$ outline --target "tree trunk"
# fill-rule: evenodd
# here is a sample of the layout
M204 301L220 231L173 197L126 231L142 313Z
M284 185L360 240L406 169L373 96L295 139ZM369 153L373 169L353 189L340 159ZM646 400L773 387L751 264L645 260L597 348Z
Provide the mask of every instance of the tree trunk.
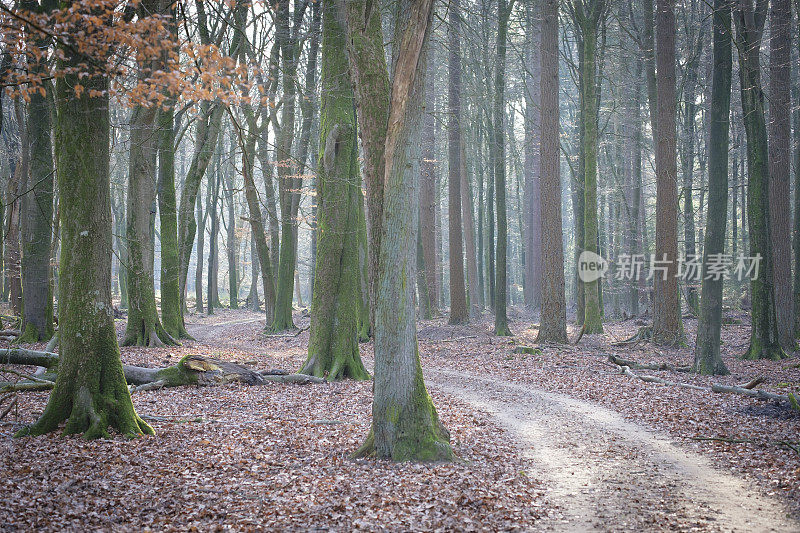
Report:
M541 128L540 124L541 112L541 33L538 3L531 2L526 4L526 52L525 99L524 196L523 208L525 224L523 228L525 265L524 297L526 306L536 309L541 307L542 249L542 229L540 197L540 158Z
M435 109L435 74L433 57L435 52L430 50L430 59L426 78L425 101L425 112L423 118L420 199L420 239L423 252L424 274L428 302L419 302L427 309L426 313L432 317L439 314L438 305L437 277L436 228L436 174L437 170L435 127L436 119L434 113Z
M159 136L158 155L159 160L158 193L158 206L160 219L161 251L161 276L160 281L162 325L167 333L175 339L191 338L185 328L180 283L180 261L178 243L178 229L177 202L175 186L175 148L174 99L168 99L168 106L158 112L158 132ZM175 8L170 8L169 13L171 18L169 26L173 49L177 47L177 25ZM162 64L166 64L168 59L162 55Z
M448 86L448 161L449 269L450 307L449 324L463 324L469 322L469 313L466 302L462 225L461 182L461 86L460 15L460 0L452 0L449 11L449 20L448 31L449 35Z
M116 339L110 290L111 257L112 253L109 166L109 101L107 76L93 75L79 80L78 74L68 72L56 81L57 123L56 147L60 202L62 250L60 266L59 303L60 357L58 377L43 414L33 425L18 432L16 436L44 434L56 430L61 422L66 420L65 434L83 433L86 439L108 437L109 426L128 437L154 432L135 412L124 376ZM60 61L60 71L89 60L77 55L71 49L63 47L68 59ZM73 87L79 83L87 89L77 98Z
M198 118L195 136L194 155L185 179L178 210L178 236L180 267L179 290L183 302L186 292L186 280L195 237L198 223L194 211L201 183L212 157L219 133L224 107L220 104L201 104L201 110ZM202 305L202 297L198 302ZM185 307L185 301L182 306Z
M218 262L219 222L218 203L223 171L221 161L218 161L214 178L213 183L209 183L211 194L209 202L206 207L207 215L210 219L209 247L207 293L207 299L208 315L213 314L213 309L221 307L218 295ZM222 145L218 146L218 156L221 160Z
M507 41L508 22L513 4L508 4L506 0L498 0L498 11L497 58L495 76L495 88L493 107L493 124L495 132L495 174L494 178L495 186L495 199L497 215L496 280L495 295L495 321L494 334L500 336L512 336L511 332L508 326L507 311L507 249L508 233L506 199L505 123L505 69Z
M227 252L229 305L230 309L238 309L239 305L238 301L239 279L238 256L239 244L236 231L237 227L234 176L233 172L226 173L225 186L226 191L225 198L228 209L227 240L226 246Z
M398 3L395 30L396 56L390 102L360 99L359 95L379 93L388 75L380 60L365 64L354 61L352 47L358 37L374 45L373 51L383 56L380 24L356 25L359 15L371 20L373 9L364 10L362 0L350 0L347 5L349 51L356 96L360 100L358 110L363 137L377 141L377 146L385 146L385 153L379 159L385 161L385 188L380 206L383 232L380 238L378 289L375 305L375 375L372 431L357 455L373 454L380 458L390 458L396 461L415 460L427 461L450 460L453 456L448 433L440 421L424 385L416 338L414 291L416 232L414 203L418 193L417 175L410 166L410 140L419 135L425 71L424 51L430 25L433 1L429 0L402 1ZM389 117L385 131L377 117ZM376 83L379 88L362 86Z
M253 159L253 150L255 146L255 136L251 135L249 144L243 146L242 164L245 195L248 205L251 230L251 238L255 245L251 244L251 261L253 265L253 275L252 284L256 283L256 269L260 270L263 291L265 300L266 324L271 324L274 317L275 288L270 253L266 240L266 235L258 196L252 174ZM251 286L251 293L254 299L250 304L254 310L258 310L258 289ZM252 257L254 251L257 257Z
M199 195L197 197L197 220L199 223L197 226L197 241L195 279L196 309L198 313L204 312L203 295L202 289L203 285L204 242L205 230L205 218L202 207L202 201Z
M268 328L270 332L278 332L294 328L292 315L293 309L294 276L297 259L297 245L298 233L297 218L300 196L299 190L303 180L297 176L299 169L292 155L292 149L294 137L297 61L299 22L290 26L289 6L286 2L279 5L277 38L281 41L283 82L283 105L280 129L276 139L277 149L279 198L281 209L281 238L276 287L275 314L272 323Z
M133 109L131 121L126 237L128 248L128 284L129 306L128 319L122 345L151 346L174 345L175 341L162 327L156 306L153 275L154 253L154 243L152 237L152 225L151 210L155 201L156 187L155 181L157 148L155 127L156 107L147 108L138 106Z
M747 216L749 227L750 257L760 257L759 275L751 277L752 327L749 350L742 356L746 359L769 359L778 360L787 356L779 343L775 301L771 235L771 222L769 206L769 177L767 132L765 120L764 98L760 74L760 45L765 21L767 17L768 0L757 0L754 8L740 1L734 9L734 16L739 62L740 86L742 112L747 140L748 179L747 198Z
M541 103L540 112L541 136L540 165L541 193L539 199L541 214L542 238L541 242L542 256L541 298L542 304L538 342L567 343L564 267L562 236L560 160L559 112L558 0L544 0L542 4L541 57Z
M53 303L51 267L54 167L51 138L51 122L50 95L35 91L30 94L27 110L27 136L30 147L30 168L29 181L26 192L29 197L25 203L26 211L20 215L25 217L25 230L22 241L22 258L23 320L22 333L17 342L21 343L47 341L52 337L54 331L53 320ZM47 71L43 61L29 58L32 75L42 75ZM52 91L50 82L43 82L45 91ZM46 56L47 41L36 43L45 49Z
M794 119L794 216L793 252L795 261L793 294L794 302L795 326L795 337L800 336L800 105L795 105L793 113ZM792 91L794 102L800 102L800 75L796 73ZM797 47L792 55L796 66L800 60L800 38L795 38ZM795 0L795 11L797 15L796 19L798 24L796 35L800 35L800 0Z
M655 256L663 270L654 270L653 340L660 344L674 345L682 343L684 337L680 309L678 282L678 253L677 230L678 209L676 143L675 24L674 0L657 0L656 25L658 47L657 62L657 89L656 172L656 239Z
M577 1L573 4L576 17L576 24L580 27L582 60L580 81L581 87L581 121L583 133L583 244L580 252L599 254L597 179L598 112L597 77L597 35L604 16L605 5L604 0L594 0L585 6ZM585 304L583 325L585 333L603 333L601 297L601 279L583 282Z
M382 233L383 213L383 198L385 182L385 142L388 126L389 100L391 91L382 36L380 9L373 9L374 4L361 0L347 0L345 4L348 36L347 50L357 109L358 128L363 152L367 210L368 255L368 270L370 305L370 322L374 325L378 275L379 252ZM364 79L373 75L376 79Z
M323 152L317 174L319 215L315 285L312 297L310 335L307 360L300 373L336 380L349 377L357 380L370 378L360 359L358 332L360 299L359 224L359 210L364 208L360 198L361 179L357 157L356 117L354 112L353 91L348 75L347 57L340 53L345 46L345 34L341 26L336 0L323 0L322 88L320 146Z
M702 374L729 374L720 354L722 310L723 279L707 275L706 270L712 257L719 257L724 254L727 216L728 180L729 121L732 67L731 22L730 0L715 0L713 8L713 65L709 149L709 184L708 213L704 247L701 308L699 317L693 371Z
M467 277L467 284L470 316L475 317L479 316L482 310L479 294L475 225L473 193L469 176L465 151L465 144L461 142L461 180L460 189L462 201L462 218L464 230L465 253Z
M791 242L792 218L790 194L791 152L791 65L792 17L790 0L771 0L770 26L768 148L769 166L769 202L774 269L774 291L779 341L786 350L794 350L797 346L794 334L794 317L791 268L792 258Z

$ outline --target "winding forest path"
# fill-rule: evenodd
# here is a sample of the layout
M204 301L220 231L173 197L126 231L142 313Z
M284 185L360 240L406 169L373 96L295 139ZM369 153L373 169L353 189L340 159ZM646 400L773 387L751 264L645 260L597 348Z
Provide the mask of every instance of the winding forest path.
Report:
M464 400L476 408L488 412L517 439L519 444L532 459L536 469L532 474L545 482L550 501L560 508L561 516L542 525L546 531L635 531L694 527L704 531L781 532L800 531L800 523L790 520L783 502L762 494L740 478L714 468L706 458L680 448L658 433L625 420L619 413L593 403L575 400L565 395L547 392L529 386L453 370L425 368L426 383L431 387Z
M596 404L541 390L532 385L509 382L493 376L426 366L424 372L427 386L459 399L478 409L488 413L517 440L517 444L532 461L534 468L530 474L545 483L549 503L559 509L554 517L536 525L539 531L636 531L649 530L779 532L800 531L800 523L788 517L788 509L782 501L764 494L743 479L714 467L707 458L678 446L663 434L626 420L619 413ZM190 333L199 341L225 348L247 349L247 337L232 334L242 327L260 320L250 318L207 324L187 324Z

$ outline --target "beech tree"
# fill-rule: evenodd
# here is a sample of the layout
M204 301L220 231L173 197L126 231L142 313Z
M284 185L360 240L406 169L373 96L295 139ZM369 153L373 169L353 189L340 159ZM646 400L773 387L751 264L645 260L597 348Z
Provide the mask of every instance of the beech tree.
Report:
M55 100L57 104L56 145L62 247L59 280L60 363L55 385L44 412L34 424L19 431L16 436L39 435L54 431L66 419L65 434L81 433L88 439L108 436L109 427L127 436L135 436L154 431L135 412L124 376L117 343L111 299L111 221L109 167L109 79L106 73L96 70L86 73L82 65L97 63L92 48L83 53L62 43L63 59L58 60L58 68L64 74L57 79ZM96 24L104 18L89 19L94 14L77 10L71 13L79 19L89 39L102 37L105 28ZM62 2L63 9L80 8L75 2Z
M779 342L774 289L774 271L771 240L771 215L769 207L769 175L767 133L763 90L761 82L760 46L768 13L769 0L737 0L733 10L738 52L742 114L747 140L748 181L747 186L747 215L749 227L750 257L760 257L759 274L751 279L752 311L752 329L749 349L742 357L748 359L779 359L787 357Z
M321 154L317 177L318 191L318 220L317 253L311 309L311 320L308 358L300 372L333 380L348 377L355 379L368 379L369 375L361 362L358 340L360 278L360 265L358 253L359 225L363 204L360 192L361 178L358 165L355 109L353 92L348 73L347 57L340 52L346 48L344 30L340 23L342 19L336 0L324 0L323 13L321 130L320 137Z
M791 75L791 37L792 13L790 0L772 0L769 18L770 29L768 147L769 187L769 205L771 220L771 240L774 259L774 287L776 312L779 340L785 349L794 350L797 346L794 333L794 317L791 268L792 256L791 246L792 216L790 203L791 141L790 81Z
M581 250L599 254L598 244L597 187L598 97L597 92L597 55L598 33L605 16L606 5L605 0L573 0L570 5L575 25L581 36L579 53L581 61L580 80L581 127L583 131L582 155L583 195L583 230ZM599 279L583 284L585 307L583 324L585 333L603 333L601 298L601 285Z
M433 4L432 0L405 0L397 3L394 32L397 46L393 47L393 71L391 86L384 61L383 42L379 10L363 0L348 0L346 4L347 42L359 121L366 153L367 138L372 144L373 165L366 166L368 196L372 196L372 203L380 205L381 225L375 306L375 373L372 428L366 441L357 452L357 456L372 455L397 461L414 460L452 460L453 453L449 443L449 433L441 423L423 381L416 337L414 283L416 238L415 209L414 203L418 192L418 175L411 171L409 140L418 136L424 87L425 57ZM375 161L383 161L384 177L369 175L382 165L374 165ZM386 87L391 87L390 99L383 100ZM377 185L383 189L379 194L371 188Z
M723 279L708 275L707 267L711 258L724 253L727 218L728 184L729 121L730 107L732 67L732 28L730 0L715 0L712 13L713 51L712 94L710 123L709 156L709 188L708 211L704 249L704 267L701 291L700 311L693 368L695 372L703 374L728 374L720 353L720 338L722 322L722 309Z
M27 109L27 134L29 145L29 174L26 189L30 190L30 197L25 200L26 208L20 215L23 219L21 271L22 281L23 307L22 311L23 331L18 342L34 342L50 340L54 331L52 281L50 261L51 253L53 206L54 166L51 137L52 126L51 115L52 84L44 79L38 89L30 93ZM39 53L27 58L31 75L46 78L49 72L46 57L52 39L30 28L30 32L38 37L32 45L38 47ZM22 1L21 8L29 13L48 12L55 8L55 1L46 1L41 4L31 1Z

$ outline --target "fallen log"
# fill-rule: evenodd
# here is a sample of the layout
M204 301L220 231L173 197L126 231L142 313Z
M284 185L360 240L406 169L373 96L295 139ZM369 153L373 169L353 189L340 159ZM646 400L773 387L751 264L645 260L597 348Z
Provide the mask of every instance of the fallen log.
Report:
M612 354L609 354L608 359L611 362L619 366L627 366L632 369L643 370L664 370L676 372L690 372L692 367L690 366L677 366L666 363L659 363L641 364L635 361L619 358Z
M237 382L252 385L261 385L267 382L274 382L298 384L312 384L325 383L326 379L300 374L291 374L285 371L265 370L261 372L255 371L238 364L204 356L191 354L184 357L175 365L163 368L150 368L127 365L123 365L125 378L132 392L157 389L164 387L175 387L188 385L209 386ZM15 348L0 351L0 364L10 364L43 367L50 373L43 374L53 379L31 378L25 381L0 384L0 391L39 390L46 390L53 387L58 361L58 354Z
M669 381L653 376L641 375L633 373L627 365L619 366L620 373L649 383L656 383L695 390L708 391L716 393L730 393L743 395L758 399L775 401L788 403L794 410L800 411L800 406L794 394L790 393L786 396L781 395L758 389L755 390L738 386L730 386L719 384L712 384L710 387L706 386L700 386L687 383ZM751 381L748 385L758 381L758 379Z

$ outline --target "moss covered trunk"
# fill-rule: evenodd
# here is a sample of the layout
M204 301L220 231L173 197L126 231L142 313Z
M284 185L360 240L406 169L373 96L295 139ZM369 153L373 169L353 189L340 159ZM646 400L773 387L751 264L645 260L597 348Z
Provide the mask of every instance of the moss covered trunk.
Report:
M279 197L281 209L281 238L277 272L275 310L273 321L268 327L269 331L278 332L294 328L292 315L293 309L294 276L297 257L297 215L299 204L299 191L302 181L297 175L298 169L292 156L292 150L294 135L296 90L297 58L296 54L298 25L291 24L289 13L289 3L279 4L276 38L281 42L283 85L283 103L281 124L277 139L277 150Z
M125 334L122 345L155 346L175 344L175 340L164 329L159 318L155 300L155 292L153 275L154 255L151 210L155 201L155 166L157 145L155 127L156 107L147 108L138 105L132 112L131 124L126 232L128 250L128 287L129 309Z
M345 45L344 31L340 24L336 0L325 0L323 7L322 86L320 142L322 153L318 168L318 222L317 253L311 309L311 320L308 358L300 372L333 380L343 378L366 379L370 378L360 359L358 337L360 299L359 211L363 209L360 194L361 181L357 158L356 121L352 87L349 80L347 58L339 52Z
M396 53L385 148L386 173L383 200L383 227L379 254L378 291L375 300L375 376L372 433L358 453L396 460L450 460L453 455L449 442L449 434L440 421L424 384L417 346L415 315L415 298L417 218L418 176L409 157L416 152L409 144L419 136L425 67L424 52L432 10L432 0L398 1L395 31ZM368 71L356 77L356 85L365 79L382 80L381 65L373 63ZM348 10L348 15L359 8L360 0L353 0ZM378 42L382 42L379 25L372 37ZM350 35L354 32L353 20L348 19ZM359 114L370 112L363 106L359 106ZM370 118L359 123L371 123L375 117Z
M703 265L708 265L710 257L718 257L725 252L725 239L727 219L729 122L732 71L731 16L730 0L715 0L713 11L713 61L709 151L709 183L708 212L705 237ZM728 374L727 369L720 355L720 339L722 312L723 278L715 279L704 272L701 288L701 302L693 371L703 374Z
M36 423L20 431L18 435L38 435L56 430L61 422L66 421L65 434L83 433L85 438L106 437L110 428L130 437L153 431L135 412L124 376L117 343L111 304L111 259L112 249L109 170L109 103L107 77L93 76L79 80L77 74L67 74L57 80L58 122L56 132L62 244L59 284L60 361L58 375L46 408ZM71 49L64 48L69 59L62 67L74 66L87 58L74 56ZM82 83L86 90L77 98L73 86Z
M739 2L734 9L734 17L738 50L742 111L747 141L748 180L747 197L747 217L749 232L750 256L760 258L758 275L751 278L752 316L752 327L750 345L743 357L747 359L780 359L786 356L779 342L774 290L769 201L769 177L767 136L764 100L760 74L760 45L767 13L767 0L757 0L754 9Z
M179 273L180 269L177 233L178 229L176 193L175 188L174 109L171 107L160 112L158 121L159 133L159 184L158 197L161 243L160 249L161 269L160 289L161 297L161 312L162 324L166 332L175 339L190 337L185 327L180 295Z
M47 91L44 95L38 91L31 92L27 110L27 135L30 145L30 171L25 212L21 213L25 229L22 240L23 327L19 342L36 342L49 340L53 334L53 301L50 265L52 242L54 167L51 138L52 127L50 101L53 94L47 94L53 86L46 80L41 87ZM30 58L30 68L34 76L46 74L45 59ZM49 40L37 43L46 50Z
M597 32L599 13L592 12L580 18L583 56L581 83L581 118L584 132L583 141L583 169L584 178L583 189L584 205L583 230L583 250L598 254L597 175L597 151L598 133L596 84ZM585 333L603 333L602 319L603 313L600 302L600 279L584 283L584 321ZM594 2L594 12L600 11L599 2Z

